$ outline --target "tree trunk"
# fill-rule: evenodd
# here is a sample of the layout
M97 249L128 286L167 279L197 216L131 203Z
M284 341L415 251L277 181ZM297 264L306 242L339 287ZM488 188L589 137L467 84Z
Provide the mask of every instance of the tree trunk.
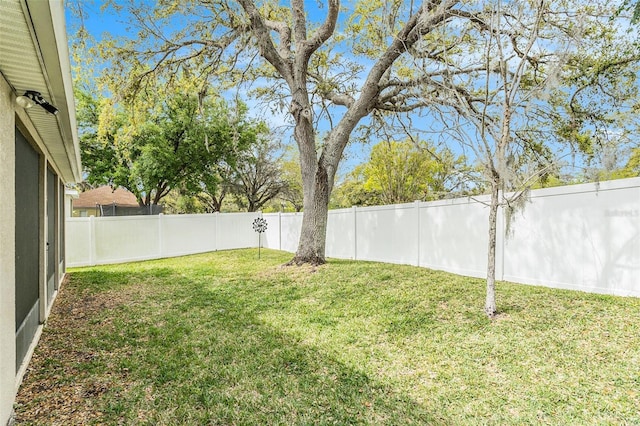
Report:
M503 118L501 132L501 136L496 147L495 160L497 164L497 169L492 166L491 171L491 198L489 218L488 262L487 267L486 291L485 312L489 318L493 318L497 312L495 285L496 265L497 218L499 203L499 190L503 183L503 174L507 168L505 152L510 142L510 126L512 114L508 93L505 97L503 108Z
M339 162L352 130L359 121L365 114L366 108L352 108L326 138L320 158L317 158L317 152L315 148L315 133L310 121L298 121L294 134L300 150L300 157L303 186L303 220L298 248L295 257L288 263L297 265L308 263L314 265L325 264L326 233L328 217L328 204Z
M328 182L327 170L320 163L317 168L316 175L313 183L315 196L311 197L310 202L305 203L301 233L298 248L294 259L289 263L299 265L305 263L316 265L325 264L325 256L326 232L328 217L328 202L330 190Z
M496 260L497 218L499 203L499 187L498 183L494 179L491 183L491 200L489 216L489 231L488 254L487 274L486 285L486 291L485 312L490 319L495 316L497 311L495 288Z
M314 265L325 264L325 252L326 230L328 215L328 204L332 178L328 176L324 153L319 159L315 145L315 132L310 120L305 117L298 117L297 123L294 134L299 147L301 168L303 184L303 205L304 213L299 243L295 257L288 263L298 265L306 263ZM328 145L332 141L327 141Z

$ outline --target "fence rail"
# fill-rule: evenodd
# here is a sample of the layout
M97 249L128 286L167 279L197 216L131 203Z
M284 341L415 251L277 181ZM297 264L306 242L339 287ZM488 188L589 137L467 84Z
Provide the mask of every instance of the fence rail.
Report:
M497 279L523 283L609 294L640 297L640 178L544 189L532 191L529 203L514 215L510 235L506 234L507 225L502 210L498 217L497 260ZM485 277L488 245L488 197L476 197L385 206L357 207L330 211L325 254L329 257L415 265L476 277ZM260 213L237 213L231 214L77 218L67 219L67 257L69 267L150 259L234 248L257 247L258 239L250 224ZM262 215L269 223L261 242L264 247L293 252L297 249L303 213L271 213Z

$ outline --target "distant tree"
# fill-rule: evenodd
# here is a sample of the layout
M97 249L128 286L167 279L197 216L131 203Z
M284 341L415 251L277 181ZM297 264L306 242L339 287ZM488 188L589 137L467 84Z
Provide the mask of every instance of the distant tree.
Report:
M167 196L163 198L163 212L167 214L191 214L206 213L205 208L196 196L183 195L176 191L171 191Z
M409 142L401 142L389 141L379 143L372 148L370 160L365 165L363 172L365 179L364 185L366 189L378 193L382 203L387 204L403 203L426 198L428 192L431 175L435 160L425 156Z
M246 118L246 108L240 106L240 118L233 114L223 101L204 101L196 96L177 93L168 97L150 92L143 98L139 96L134 104L116 103L111 99L92 100L81 94L80 113L82 127L81 146L83 163L87 173L87 181L92 184L105 184L127 188L136 196L140 205L157 204L174 189L181 191L183 195L195 195L203 188L214 188L219 183L218 176L219 167L224 164L231 164L256 141L256 129L264 125L252 122Z
M231 172L230 186L240 207L250 212L256 211L270 201L276 198L288 186L283 177L280 155L278 153L279 146L265 134L239 160Z
M610 180L636 177L640 176L640 147L632 149L625 164L621 166L608 169L600 169L596 171L597 176L596 177L597 180Z
M232 179L233 168L228 164L224 163L219 165L216 174L211 176L208 182L203 182L200 191L196 196L205 209L206 213L222 212L223 206L229 195L233 193L233 177Z
M282 178L286 184L279 196L282 201L291 205L294 211L299 212L303 209L303 195L302 178L299 165L299 159L297 155L289 152L289 158L284 158L281 163Z
M379 205L383 204L379 197L379 193L370 189L366 189L365 184L366 180L364 172L367 163L363 163L356 166L339 182L332 194L330 206L333 208L346 208L354 206L362 206Z
M85 89L81 89L76 86L74 93L76 104L76 114L82 162L85 170L86 177L82 184L82 190L110 183L108 176L113 174L117 160L115 147L112 140L107 140L98 137L98 133L101 110L105 104L104 100Z
M464 156L456 156L447 148L437 149L432 143L408 140L400 142L392 141L380 142L373 147L368 161L357 166L339 183L332 199L331 207L342 207L404 203L419 200L425 201L460 195L467 195L472 188L477 189L473 170L466 164Z
M464 165L464 157L457 158L447 149L437 150L432 144L425 142L413 142L409 139L402 142L391 141L379 143L372 148L370 160L364 165L363 174L365 179L364 186L365 190L378 194L378 200L385 204L405 203L417 200L430 200L442 197L455 188L449 186L460 174L456 169L457 165L462 169Z
M625 177L635 177L640 176L640 147L633 149L632 153L627 163L624 168Z

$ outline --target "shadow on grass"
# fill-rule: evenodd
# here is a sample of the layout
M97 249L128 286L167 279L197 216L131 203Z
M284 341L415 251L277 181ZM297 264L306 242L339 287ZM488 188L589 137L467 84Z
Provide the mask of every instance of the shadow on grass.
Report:
M97 354L91 361L93 367L83 369L93 375L91 383L111 383L93 396L92 409L100 413L95 421L108 424L423 424L443 424L448 422L389 386L345 365L314 347L260 321L258 317L263 310L277 308L298 299L305 290L283 287L263 289L254 281L237 280L217 285L205 274L191 279L176 270L161 267L153 273L166 285L153 285L153 290L138 293L108 309L98 311L90 318L85 342L75 342L76 349L83 345L85 351ZM150 275L144 273L124 274L105 270L76 271L67 291L71 293L91 289L98 291L119 292L124 285L137 286Z

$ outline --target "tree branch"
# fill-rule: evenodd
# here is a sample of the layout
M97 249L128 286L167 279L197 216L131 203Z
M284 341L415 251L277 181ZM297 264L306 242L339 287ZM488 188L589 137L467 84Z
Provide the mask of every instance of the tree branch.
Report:
M283 58L288 58L291 54L291 30L286 23L280 21L266 20L264 22L266 27L275 31L279 33L280 39L280 45L278 49L279 55Z
M328 13L326 18L322 25L316 30L312 38L305 42L304 57L308 60L312 54L332 36L335 30L337 20L340 7L340 0L328 0Z
M377 96L383 88L379 84L387 70L392 66L396 59L410 48L425 34L438 24L452 16L450 10L454 5L458 3L458 0L444 0L437 5L432 0L425 4L410 18L391 44L372 68L368 76L364 85L365 88L370 87L369 91L364 90L361 99L367 103L372 102L375 96Z
M275 46L269 34L269 29L252 0L238 0L240 4L249 18L251 25L251 29L255 36L257 45L262 56L291 84L293 83L293 74L292 65L288 59L281 56Z

